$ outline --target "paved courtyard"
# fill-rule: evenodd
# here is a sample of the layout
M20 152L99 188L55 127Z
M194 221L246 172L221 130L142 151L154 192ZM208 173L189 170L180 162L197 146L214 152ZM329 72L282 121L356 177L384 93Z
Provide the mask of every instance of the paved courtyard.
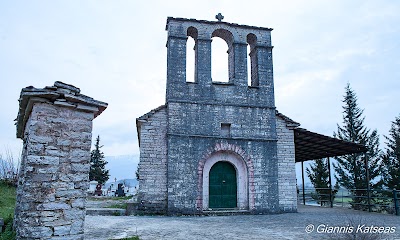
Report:
M137 235L143 240L154 239L183 239L187 240L208 239L289 239L400 239L400 216L371 213L340 208L324 208L300 205L297 213L273 215L248 215L226 216L184 216L178 217L156 216L86 216L85 229L85 239L115 239ZM373 231L392 232L378 234L364 233ZM358 238L362 235L372 235L367 238ZM357 238L350 237L356 233ZM312 232L307 234L306 230Z

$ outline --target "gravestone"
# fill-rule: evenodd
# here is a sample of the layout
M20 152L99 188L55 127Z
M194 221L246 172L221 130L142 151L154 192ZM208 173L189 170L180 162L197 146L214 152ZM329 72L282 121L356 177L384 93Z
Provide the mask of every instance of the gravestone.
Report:
M122 183L119 183L118 186L116 193L117 196L119 197L123 197L125 196L124 187Z
M89 188L88 192L92 194L94 194L94 192L96 189L96 187L98 183L97 181L90 181Z
M101 184L97 184L96 186L96 190L94 191L94 195L97 196L102 196L102 185Z
M17 197L14 222L17 238L22 240L29 239L83 239L86 198L86 193L89 186L90 154L92 134L92 120L106 109L107 103L95 100L80 93L80 89L71 85L60 82L55 82L54 86L39 88L29 87L22 89L19 101L19 110L16 122L17 132L17 138L23 139L23 146L17 191Z

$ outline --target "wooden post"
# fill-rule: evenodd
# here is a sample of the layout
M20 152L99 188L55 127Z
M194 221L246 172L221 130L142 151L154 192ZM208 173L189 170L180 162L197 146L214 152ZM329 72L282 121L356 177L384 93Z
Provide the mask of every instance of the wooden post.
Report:
M329 189L330 205L331 209L333 206L333 195L332 190L333 190L332 186L331 171L330 157L328 157L327 160L328 167L329 181Z
M368 156L366 152L365 155L365 162L366 174L367 190L368 209L369 213L370 212L372 211L371 207L371 203L370 186L369 171L368 160Z
M301 164L302 172L302 185L303 201L303 205L305 205L305 187L304 172L304 163L302 160Z
M394 203L395 213L398 217L400 215L399 206L398 200L397 191L396 189L393 189L393 197Z

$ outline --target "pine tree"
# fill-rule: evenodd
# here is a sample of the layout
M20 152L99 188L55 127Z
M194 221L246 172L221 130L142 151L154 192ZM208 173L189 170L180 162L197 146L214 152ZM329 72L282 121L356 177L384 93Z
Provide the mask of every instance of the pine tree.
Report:
M330 194L328 161L326 161L322 159L318 159L314 163L310 165L310 168L306 168L306 171L309 178L314 187L317 194L313 198L322 206L330 203ZM335 185L332 189L332 202L338 190L339 186Z
M392 123L391 127L389 131L389 136L385 136L386 140L387 140L386 145L386 151L384 155L383 153L382 160L382 177L383 185L387 188L391 190L395 188L395 189L400 190L400 114Z
M366 190L368 186L367 181L366 160L368 163L370 186L372 188L377 188L381 185L381 181L374 181L375 178L380 175L380 169L378 164L380 152L379 147L379 138L377 130L370 131L364 124L363 110L358 107L356 95L348 83L346 87L346 93L344 97L343 116L343 125L342 127L338 125L338 131L333 135L339 139L365 145L368 149L366 153L359 153L336 157L337 162L334 166L336 172L335 177L338 183L343 187L352 192L353 196L352 203L352 207L356 209L365 209L362 204L367 204L366 196L368 194Z
M104 153L99 149L104 146L100 146L100 138L99 136L96 138L95 149L91 151L90 167L90 171L89 176L90 181L96 181L100 184L104 184L109 178L109 170L105 170L105 165L109 162L105 161Z

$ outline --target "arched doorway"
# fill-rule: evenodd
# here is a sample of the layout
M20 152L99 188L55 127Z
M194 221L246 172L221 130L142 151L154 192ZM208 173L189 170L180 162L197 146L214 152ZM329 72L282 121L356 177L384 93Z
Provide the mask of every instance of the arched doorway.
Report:
M210 171L209 176L209 206L211 209L218 208L237 208L237 176L235 167L231 163L224 161L219 161L213 165Z
M248 170L246 163L240 155L234 152L230 151L220 151L212 153L205 161L204 164L201 168L201 184L200 186L202 190L200 199L201 203L200 207L204 210L218 209L218 207L211 208L210 203L210 186L209 188L211 174L214 175L211 170L218 163L227 166L231 167L231 171L233 167L235 173L236 193L236 206L232 207L240 210L249 210L249 205L251 202L251 207L253 207L253 202L254 196L249 194L249 175L253 176L252 168ZM248 202L251 197L252 201Z

